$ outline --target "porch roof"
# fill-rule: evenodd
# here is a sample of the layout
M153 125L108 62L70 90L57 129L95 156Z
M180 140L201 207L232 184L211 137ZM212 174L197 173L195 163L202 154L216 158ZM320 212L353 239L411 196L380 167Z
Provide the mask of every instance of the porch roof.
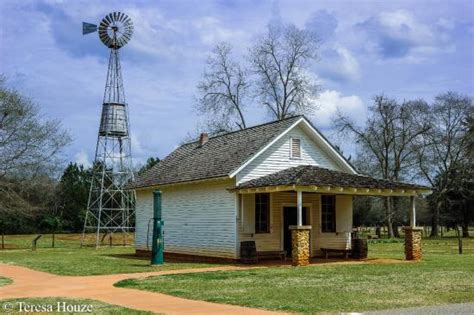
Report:
M289 168L266 176L265 176L239 184L234 190L240 193L251 193L269 191L280 191L297 190L313 192L345 194L361 195L388 196L412 196L421 193L426 193L431 192L431 187L406 183L373 178L368 176L351 174L308 165Z

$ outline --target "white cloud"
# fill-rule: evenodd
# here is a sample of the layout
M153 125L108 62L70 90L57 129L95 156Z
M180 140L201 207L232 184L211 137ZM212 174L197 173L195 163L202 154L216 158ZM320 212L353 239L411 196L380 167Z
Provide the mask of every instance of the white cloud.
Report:
M135 156L137 157L142 155L146 152L145 151L139 139L136 135L137 134L131 134L131 143L132 151L134 155L135 158Z
M366 38L359 43L367 50L380 56L384 59L395 59L410 62L419 62L436 53L443 52L452 52L455 48L451 41L451 35L447 32L454 27L453 22L446 19L439 19L437 24L429 24L422 21L410 11L406 10L398 10L394 11L385 11L365 20L365 21L356 25L367 34Z
M320 77L334 81L350 81L354 82L360 79L361 75L361 69L358 61L350 51L346 47L336 44L331 47L332 48L327 49L322 52L322 62L317 67L317 71L322 76Z
M75 154L75 161L78 165L82 165L85 167L83 168L88 168L93 165L92 164L87 153L83 150L81 150L81 151Z
M340 71L346 75L346 76L352 80L358 80L360 77L360 67L358 62L356 58L352 55L350 51L344 47L340 46L339 45L336 49L336 50L340 57L340 63L339 67Z
M453 19L440 18L437 22L436 24L440 27L446 29L450 30L454 29L455 25L455 23Z
M334 90L324 90L314 102L319 106L311 117L317 127L324 129L329 129L333 127L333 122L336 115L339 111L352 119L357 123L361 123L365 121L367 113L367 110L361 98L356 95L344 96L341 92Z

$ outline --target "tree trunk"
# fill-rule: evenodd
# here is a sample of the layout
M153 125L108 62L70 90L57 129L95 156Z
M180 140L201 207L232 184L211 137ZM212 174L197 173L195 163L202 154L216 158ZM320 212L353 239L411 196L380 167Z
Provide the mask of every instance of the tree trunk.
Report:
M392 218L393 216L392 223L392 228L394 236L394 237L399 238L400 236L398 227L399 227L398 221L396 218L396 214L399 213L400 209L400 203L401 201L399 197L389 197L391 201L392 209Z
M463 250L462 249L462 245L461 228L457 226L456 227L456 232L458 239L458 253L461 254L462 254Z
M385 200L386 221L387 225L387 231L389 239L394 237L393 228L392 217L393 213L391 201L390 197L386 197Z
M469 237L469 224L471 220L471 213L474 213L474 207L469 203L474 202L474 200L466 198L463 203L463 218L461 226L462 226L462 236L465 237Z
M430 237L435 237L439 236L439 219L440 207L439 203L437 203L433 213L432 220L431 232Z
M5 234L3 230L2 232L2 249L5 249L4 238Z
M393 225L393 229L392 227L393 231L394 237L399 238L400 236L399 231L399 227L397 223L393 222L392 225Z
M468 238L469 236L469 226L465 221L462 225L462 237Z
M53 230L52 235L52 248L56 247L55 246L55 233Z

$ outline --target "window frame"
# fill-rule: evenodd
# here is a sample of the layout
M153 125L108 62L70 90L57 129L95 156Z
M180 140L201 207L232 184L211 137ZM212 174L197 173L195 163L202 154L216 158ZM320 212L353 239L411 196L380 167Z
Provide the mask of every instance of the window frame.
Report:
M336 233L337 231L336 229L337 225L336 218L336 196L334 195L321 195L321 232L324 233ZM328 228L328 212L326 207L331 205L331 203L329 203L325 200L323 200L327 198L331 198L329 199L332 200L332 210L331 208L332 216L332 226L329 230Z
M255 196L255 234L267 234L271 233L271 194L269 193L256 193ZM267 215L266 222L266 229L261 229L262 225L261 215L262 211L262 206L263 206L266 205L267 207L266 211ZM268 199L264 203L260 198L264 196Z
M301 138L291 137L290 138L290 159L302 159L302 143ZM295 156L294 153L293 147L293 143L296 139L299 143L299 156Z

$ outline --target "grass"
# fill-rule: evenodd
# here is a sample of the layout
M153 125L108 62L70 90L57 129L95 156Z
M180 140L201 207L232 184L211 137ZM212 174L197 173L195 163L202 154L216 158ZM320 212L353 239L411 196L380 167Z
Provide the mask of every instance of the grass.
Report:
M2 277L0 277L0 286L2 286L7 285L12 283L12 281L10 279Z
M119 282L117 286L160 292L186 298L275 310L305 313L326 312L348 312L465 302L474 301L474 239L464 239L464 255L457 255L456 239L424 241L424 257L422 262L405 262L390 264L334 265L320 265L296 268L280 267L239 271L226 271L153 277L144 279L126 280ZM369 245L370 256L374 257L403 259L403 243L379 243Z
M79 248L79 241L76 237L69 235L59 235L57 241L58 248L51 248L39 247L35 252L30 249L18 249L0 250L0 263L13 264L23 266L38 270L60 275L71 275L73 276L144 272L169 270L190 268L209 267L209 264L187 263L166 263L160 266L150 266L150 259L134 257L134 247L102 247L97 250L90 247ZM32 239L31 235L21 236L7 237L19 246Z
M20 307L23 307L23 313L37 313L33 311L25 311L29 307L35 306L39 307L43 306L47 311L50 308L54 311L47 314L85 314L82 312L61 312L62 310L58 308L58 303L64 303L69 306L76 305L91 305L93 315L94 314L118 314L143 315L154 314L149 312L135 310L115 305L100 302L92 300L82 299L51 298L50 298L24 298L20 299L16 299L0 300L0 309L7 311L6 306L9 313L18 313L21 311ZM24 302L23 306L19 305ZM8 308L13 306L13 309Z
M4 240L6 249L32 249L32 240L40 234L21 234L19 235L6 235ZM55 237L55 248L79 248L82 234L72 233L70 234L57 234ZM52 234L42 234L42 237L37 240L37 248L52 248ZM123 237L119 233L114 234L112 241L114 245L123 245ZM86 234L85 244L91 246L95 243L95 234ZM129 244L133 243L133 234L129 234L127 237L127 241ZM109 246L109 239L107 236L104 241L105 246Z

